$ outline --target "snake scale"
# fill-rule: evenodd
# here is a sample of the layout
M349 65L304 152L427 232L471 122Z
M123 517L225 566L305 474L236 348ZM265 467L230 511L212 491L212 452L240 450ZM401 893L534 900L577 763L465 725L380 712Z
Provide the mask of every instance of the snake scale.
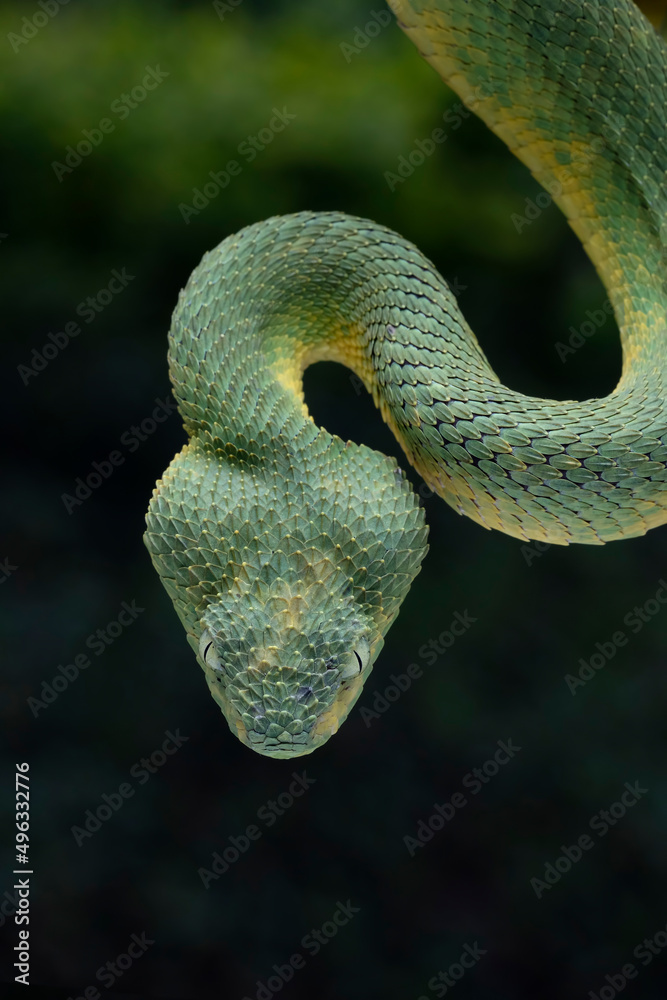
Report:
M632 0L389 0L399 24L442 78L532 172L564 212L606 287L622 337L623 367L619 384L607 398L559 402L525 396L499 383L444 280L416 247L381 225L335 212L293 214L250 225L206 254L178 298L169 338L169 375L189 439L156 486L148 509L145 542L229 727L251 749L271 757L293 757L311 752L335 733L355 702L427 551L427 530L418 500L396 462L366 447L343 441L315 425L303 401L302 372L318 359L340 362L358 374L420 477L459 513L520 539L597 544L641 535L667 520L667 416L664 382L667 365L667 45Z

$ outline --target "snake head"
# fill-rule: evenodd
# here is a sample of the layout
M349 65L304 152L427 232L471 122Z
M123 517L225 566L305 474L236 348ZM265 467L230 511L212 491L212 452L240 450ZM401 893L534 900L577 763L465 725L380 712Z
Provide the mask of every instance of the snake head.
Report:
M328 740L338 729L356 701L382 645L382 638L366 615L344 590L336 594L324 585L309 586L298 580L290 585L279 579L273 586L216 601L204 613L199 641L199 657L212 693L233 731L245 745L261 754L277 758L288 758L308 754Z

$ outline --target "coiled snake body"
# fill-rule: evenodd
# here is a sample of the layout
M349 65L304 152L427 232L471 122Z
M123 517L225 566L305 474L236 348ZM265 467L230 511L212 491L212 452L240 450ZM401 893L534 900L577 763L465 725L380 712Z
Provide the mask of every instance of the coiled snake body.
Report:
M379 224L337 213L301 213L253 224L207 253L179 297L170 332L170 376L189 439L156 486L147 516L146 545L231 729L253 750L278 758L309 753L338 729L357 697L426 552L426 527L415 495L394 461L363 446L344 442L314 425L303 402L301 372L317 359L340 361L358 373L419 475L458 512L519 538L596 544L642 534L667 520L667 411L664 386L667 340L667 46L630 0L389 0L403 29L448 84L499 135L553 196L578 234L608 291L621 333L624 369L618 386L607 398L564 402L527 397L500 384L441 276L414 246Z

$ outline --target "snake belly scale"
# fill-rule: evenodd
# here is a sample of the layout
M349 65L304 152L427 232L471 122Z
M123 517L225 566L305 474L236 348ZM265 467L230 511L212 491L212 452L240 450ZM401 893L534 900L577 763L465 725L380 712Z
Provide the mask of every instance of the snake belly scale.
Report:
M303 401L302 371L317 359L341 362L359 375L409 459L426 483L462 515L521 539L599 544L640 535L667 520L667 410L664 385L667 357L667 46L630 0L389 0L402 28L450 87L497 133L553 196L583 243L609 293L623 342L623 372L618 386L606 399L555 401L524 396L500 384L442 277L413 244L378 224L336 212L295 214L252 224L205 255L178 298L169 338L169 373L189 440L156 485L147 515L146 545L229 726L248 747L271 757L291 757L310 752L335 733L355 702L427 551L427 529L416 497L396 462L364 446L344 442L314 424Z

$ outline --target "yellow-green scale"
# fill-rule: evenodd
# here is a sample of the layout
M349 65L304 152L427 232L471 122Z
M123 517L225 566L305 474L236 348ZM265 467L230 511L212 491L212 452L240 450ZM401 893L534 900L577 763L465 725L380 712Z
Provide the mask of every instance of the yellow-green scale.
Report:
M349 365L362 379L416 469L450 505L487 527L550 542L602 542L641 534L667 519L667 413L663 385L666 359L667 59L665 44L629 0L604 3L593 0L391 0L404 29L442 76L546 185L584 243L608 290L621 330L625 366L618 388L605 400L555 401L526 397L500 384L440 275L412 244L379 225L337 213L300 213L252 225L207 254L181 294L170 332L170 374L190 441L158 484L147 517L146 544L204 668L214 696L238 736L261 753L283 757L309 752L334 733L353 705L426 551L424 522L415 497L393 461L364 447L346 444L314 425L304 405L301 378L305 366L325 357Z

